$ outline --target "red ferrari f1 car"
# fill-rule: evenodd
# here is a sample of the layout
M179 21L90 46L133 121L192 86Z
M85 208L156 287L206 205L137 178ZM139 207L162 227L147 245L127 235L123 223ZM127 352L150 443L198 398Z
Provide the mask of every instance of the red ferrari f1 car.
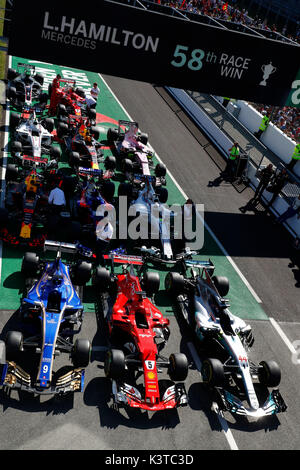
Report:
M158 291L160 282L158 273L152 272L146 272L142 275L143 262L141 257L111 253L103 256L105 260L110 260L112 265L111 272L106 267L98 267L93 276L94 285L101 291L103 313L107 321L111 346L106 353L104 368L106 376L112 379L112 389L113 399L116 406L125 405L150 411L164 410L180 406L187 405L187 397L184 382L188 373L188 362L186 356L182 353L171 354L169 358L165 358L159 353L169 339L169 319L165 318L151 300L152 296ZM158 375L166 367L171 380L159 380ZM123 267L123 273L114 275L114 263L121 263ZM135 271L134 266L140 266L139 272ZM141 383L137 381L143 376ZM113 347L118 343L118 348Z

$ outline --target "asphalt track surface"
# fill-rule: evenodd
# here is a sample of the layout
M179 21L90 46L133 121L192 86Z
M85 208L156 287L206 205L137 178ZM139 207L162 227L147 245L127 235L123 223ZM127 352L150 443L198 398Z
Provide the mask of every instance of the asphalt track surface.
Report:
M74 401L46 400L26 396L20 401L17 392L12 392L11 396L0 395L2 411L0 433L0 448L16 450L30 449L107 450L153 449L174 451L183 450L226 450L230 448L267 450L300 449L300 430L299 393L300 367L293 362L291 351L268 320L251 320L255 341L251 357L255 361L274 359L280 364L282 371L281 392L288 406L286 413L255 422L226 414L230 432L225 433L216 413L212 408L211 394L203 386L194 355L174 316L170 316L171 326L171 336L164 355L180 350L186 353L190 360L190 371L186 383L189 399L189 406L175 411L151 414L135 411L117 411L111 408L110 385L103 372L103 349L107 345L100 319L91 312L87 312L81 336L91 338L93 345L92 361L86 372L86 387L83 394L75 394ZM266 242L265 237L275 233L272 225L265 234L265 225L269 224L268 218L259 220L263 225L258 232L255 214L242 216L237 209L250 198L249 189L240 194L230 185L207 187L208 182L216 179L219 173L217 163L224 166L221 157L212 159L178 117L180 110L176 113L162 98L155 88L150 85L109 77L104 78L132 118L139 122L141 129L149 133L151 144L185 192L197 202L205 203L205 220L220 240L261 299L265 313L277 320L290 341L296 341L300 336L298 291L291 271L287 266L289 262L287 244L288 240L284 232L277 228L275 244ZM17 317L9 310L1 312L0 327L3 332L17 323Z

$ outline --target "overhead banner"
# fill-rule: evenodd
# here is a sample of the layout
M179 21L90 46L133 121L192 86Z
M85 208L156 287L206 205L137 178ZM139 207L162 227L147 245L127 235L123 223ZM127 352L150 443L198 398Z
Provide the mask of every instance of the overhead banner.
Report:
M300 47L235 31L225 30L214 26L201 24L190 21L104 0L88 0L76 3L69 0L26 0L26 18L24 18L24 0L14 0L11 31L9 39L9 54L68 66L160 85L175 87L266 104L300 106L300 81L298 76L300 60Z

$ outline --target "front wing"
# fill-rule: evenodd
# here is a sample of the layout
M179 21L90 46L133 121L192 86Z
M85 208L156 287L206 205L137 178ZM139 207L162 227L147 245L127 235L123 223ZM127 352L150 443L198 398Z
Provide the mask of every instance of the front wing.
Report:
M272 390L264 404L260 408L256 409L249 408L245 407L241 400L226 390L218 388L216 390L218 394L219 400L221 404L221 409L224 411L228 411L235 414L258 418L275 414L286 411L287 406L278 389Z
M55 385L51 385L47 388L43 388L31 385L31 379L30 375L14 362L8 360L6 364L0 364L0 386L7 388L21 390L40 395L63 395L70 392L82 392L84 387L84 383L85 369L81 368L73 369L61 376L57 378Z
M150 411L156 411L176 408L180 406L186 406L188 402L185 387L183 383L176 383L167 388L161 400L157 403L151 403L143 400L139 391L134 387L125 383L119 383L113 380L112 385L112 392L114 403L121 405L126 405L133 408L138 408Z

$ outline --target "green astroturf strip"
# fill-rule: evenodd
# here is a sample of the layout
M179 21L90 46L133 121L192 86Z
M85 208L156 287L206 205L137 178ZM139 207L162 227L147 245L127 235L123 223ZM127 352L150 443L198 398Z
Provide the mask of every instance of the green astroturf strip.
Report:
M105 144L107 128L116 126L119 119L128 119L128 117L99 75L92 72L86 72L74 69L35 62L30 62L40 68L36 71L41 71L45 76L45 91L56 74L60 72L63 78L73 78L77 80L76 86L89 90L94 82L98 83L101 91L97 106L98 120L97 125L102 129L100 138ZM230 291L228 295L231 305L231 312L245 319L267 319L267 316L240 278L209 233L205 229L204 234L204 244L201 255L194 258L205 260L211 258L216 267L216 275L227 276L230 281ZM15 249L5 246L3 250L3 259L0 292L0 309L18 309L22 284L21 276L19 273L23 249ZM158 269L161 279L161 291L156 297L156 303L165 315L172 315L170 300L164 291L164 279L168 269L163 268ZM167 174L167 186L169 195L168 204L183 204L185 199L170 177ZM86 287L84 297L84 304L86 312L93 312L95 308L95 294L91 286ZM16 67L17 62L26 62L25 58L13 58L11 67ZM104 155L111 155L111 150L105 149ZM67 162L62 162L61 166L68 167ZM141 129L146 133L152 130ZM154 164L158 163L155 156ZM163 160L163 155L158 156ZM116 180L116 192L118 183Z

